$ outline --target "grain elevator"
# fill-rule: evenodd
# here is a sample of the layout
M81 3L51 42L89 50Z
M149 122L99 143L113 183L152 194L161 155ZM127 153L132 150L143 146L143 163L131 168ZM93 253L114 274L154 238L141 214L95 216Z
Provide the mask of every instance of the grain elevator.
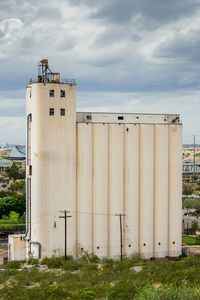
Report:
M40 257L62 256L66 247L68 255L78 256L82 251L92 252L101 257L107 257L118 258L121 254L129 256L138 254L146 258L171 256L175 257L181 255L181 178L182 140L182 127L179 114L155 114L76 112L76 84L74 80L60 80L60 74L51 72L48 65L48 60L44 59L40 62L38 78L27 85L26 92L27 111L26 115L27 121L27 227L25 238L28 244L27 256ZM63 218L63 210L67 215L67 229Z

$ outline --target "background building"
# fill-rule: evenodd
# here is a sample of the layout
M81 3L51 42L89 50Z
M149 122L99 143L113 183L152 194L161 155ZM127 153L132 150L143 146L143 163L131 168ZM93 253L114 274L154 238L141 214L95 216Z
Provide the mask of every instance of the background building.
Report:
M153 257L178 256L181 254L181 184L182 160L182 128L179 115L175 114L156 114L76 113L75 84L73 80L61 82L59 73L52 73L49 68L47 60L42 60L38 80L29 84L26 91L27 111L27 229L26 236L29 246L29 255L36 257L41 256L64 255L64 219L60 217L65 209L71 217L67 219L67 253L76 256L81 251L93 252L100 257L119 257L122 246L123 254L131 255L136 253L148 258ZM120 238L120 214L124 215L122 219L122 245Z

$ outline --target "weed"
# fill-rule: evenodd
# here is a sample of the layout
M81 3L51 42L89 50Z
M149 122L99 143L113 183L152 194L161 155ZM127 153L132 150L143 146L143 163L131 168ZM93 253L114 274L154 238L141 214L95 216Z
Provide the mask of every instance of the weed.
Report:
M12 260L14 261L9 261L5 267L8 269L20 269L21 266L23 262L21 261L16 261Z

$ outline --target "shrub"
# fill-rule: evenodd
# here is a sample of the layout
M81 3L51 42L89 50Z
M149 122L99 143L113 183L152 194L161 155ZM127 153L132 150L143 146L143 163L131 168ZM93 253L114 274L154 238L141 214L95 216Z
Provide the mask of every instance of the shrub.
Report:
M164 286L159 288L149 287L146 288L135 297L135 300L199 300L200 298L200 292L196 290L192 289L188 287L168 287Z
M19 269L21 267L22 263L22 261L18 261L14 260L13 261L9 261L6 266L7 269Z
M83 288L85 289L81 289L80 292L79 290L76 296L77 299L84 299L86 300L93 299L97 298L94 296L96 296L95 292L88 288Z
M63 267L64 263L64 261L63 257L52 257L50 258L46 257L42 259L41 262L42 265L47 265L49 269L50 268L59 268Z
M35 258L29 258L28 263L30 265L38 265L39 264L39 260Z

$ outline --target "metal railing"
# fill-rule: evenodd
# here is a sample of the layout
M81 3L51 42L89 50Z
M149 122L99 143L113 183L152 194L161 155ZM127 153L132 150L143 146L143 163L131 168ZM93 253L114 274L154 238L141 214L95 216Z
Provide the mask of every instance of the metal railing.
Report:
M74 79L63 79L58 82L52 81L54 80L50 81L46 81L45 83L56 83L65 84L76 85L76 80ZM31 79L33 78L30 79L28 84L38 83L42 83L37 79Z

